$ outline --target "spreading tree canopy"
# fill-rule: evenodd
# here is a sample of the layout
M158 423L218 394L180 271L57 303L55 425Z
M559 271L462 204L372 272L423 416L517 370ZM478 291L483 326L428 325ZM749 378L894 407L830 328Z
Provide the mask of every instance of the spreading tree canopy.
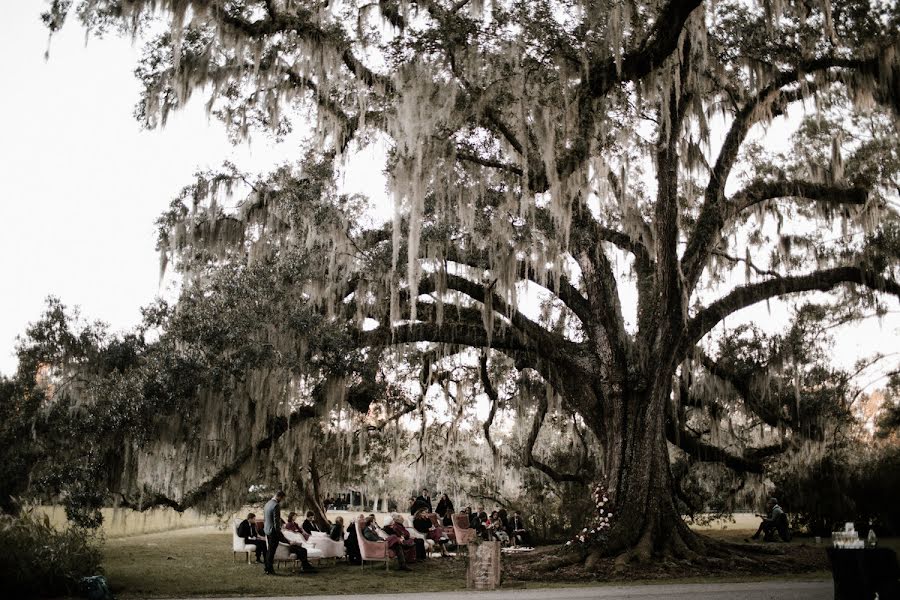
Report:
M641 558L658 551L690 556L704 547L680 519L669 448L756 471L765 451L716 445L710 434L687 428L685 411L720 411L709 419L723 419L721 404L703 401L722 387L694 384L715 379L737 389L740 411L774 429L816 438L822 429L806 419L798 396L771 395L765 379L740 370L748 355L726 344L720 361L708 353L707 337L724 319L751 305L806 292L830 292L830 310L879 310L886 297L899 296L897 198L900 167L896 129L900 106L897 3L872 0L780 2L674 0L622 2L463 0L305 2L285 0L54 0L44 20L56 31L69 13L92 33L124 32L151 39L136 72L144 87L136 118L153 128L197 94L239 139L261 129L283 134L309 123L316 152L263 178L251 178L233 169L200 175L160 220L160 255L186 278L185 296L173 319L221 291L222 306L209 305L179 326L235 365L197 383L204 409L235 432L252 418L255 446L221 449L229 463L271 441L273 417L288 419L320 392L323 404L356 400L362 407L390 392L373 363L386 347L419 357L423 386L433 382L443 359L468 352L483 353L482 385L489 398L498 398L487 363L508 364L520 375L517 396L533 401L542 419L551 401L578 415L592 438L616 515L603 550ZM389 224L367 219L363 199L339 194L334 173L343 157L370 143L386 151L385 171L395 210ZM800 123L785 147L772 146L765 132ZM525 462L560 480L570 476L535 458L528 447ZM790 364L796 354L786 343L772 365ZM242 195L235 209L223 201L229 190ZM242 277L239 295L221 289Z

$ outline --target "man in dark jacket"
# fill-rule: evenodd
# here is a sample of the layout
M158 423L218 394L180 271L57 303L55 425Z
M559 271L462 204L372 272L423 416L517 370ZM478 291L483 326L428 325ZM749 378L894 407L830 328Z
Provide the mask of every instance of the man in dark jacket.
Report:
M267 548L265 540L261 539L257 530L254 513L249 513L246 519L240 522L237 528L237 535L242 538L247 545L255 545L256 563L262 563L261 557Z
M508 529L510 537L514 540L514 543L521 543L522 546L531 547L532 545L531 537L525 525L525 523L518 511L514 511L512 517L509 518Z
M433 508L431 498L429 492L427 488L423 488L420 495L415 500L415 510L411 511L413 515L421 508L426 508L429 514L433 512Z
M289 545L289 552L294 553L301 562L304 572L313 573L317 571L308 561L306 549L300 545L290 543L285 537L281 530L280 504L284 499L286 495L284 491L279 490L264 507L264 531L267 542L267 549L265 565L265 574L274 575L274 559L279 541Z
M321 529L316 525L315 520L315 516L313 511L308 511L306 514L306 518L302 524L302 529L308 534L321 531Z

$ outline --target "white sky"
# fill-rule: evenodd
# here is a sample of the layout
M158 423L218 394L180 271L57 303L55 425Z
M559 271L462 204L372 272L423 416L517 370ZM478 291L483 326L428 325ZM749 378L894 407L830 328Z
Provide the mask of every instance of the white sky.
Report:
M49 61L44 60L48 34L38 18L43 2L6 2L0 9L0 74L4 80L0 112L5 117L0 147L0 373L11 374L15 368L14 344L28 322L38 319L48 294L59 296L68 306L79 306L85 318L104 320L115 330L132 328L140 319L139 309L159 293L154 221L197 169L215 168L228 159L247 171L266 171L278 163L299 158L302 151L288 143L276 145L260 138L251 145L231 147L220 124L207 118L201 101L170 117L166 130L142 132L132 114L140 89L133 73L141 48L117 37L85 43L83 31L73 23L53 38ZM889 315L882 325L873 319L839 335L838 361L848 367L855 358L876 351L900 352L898 315ZM379 161L372 154L353 160L353 179L344 183L347 190L379 195L384 194ZM774 320L763 305L729 318L730 327L746 319L771 327ZM898 309L896 300L887 300L894 311Z

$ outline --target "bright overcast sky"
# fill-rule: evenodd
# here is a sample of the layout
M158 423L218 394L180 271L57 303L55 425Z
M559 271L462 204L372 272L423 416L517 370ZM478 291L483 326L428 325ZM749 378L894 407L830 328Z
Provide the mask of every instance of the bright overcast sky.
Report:
M116 37L86 42L78 23L70 23L51 41L49 61L43 60L49 36L39 20L43 2L5 0L0 9L0 69L4 82L0 103L4 124L0 147L0 287L0 373L10 374L15 370L14 339L40 315L47 295L59 296L68 306L79 306L85 318L103 320L116 329L127 329L139 323L139 309L159 294L154 222L197 169L216 168L228 159L247 171L265 171L277 163L300 158L300 149L289 144L275 145L260 136L252 145L231 146L220 123L208 120L201 100L194 102L185 111L172 115L163 131L142 131L132 114L140 91L133 73L141 46ZM361 188L373 180L371 172L358 183Z
M140 48L123 39L92 40L86 45L83 31L72 22L51 43L49 62L44 60L48 36L39 19L43 2L6 0L0 10L0 70L4 81L0 110L5 120L0 145L0 226L0 373L10 374L15 369L14 342L27 324L40 316L47 295L57 295L69 306L79 306L85 318L104 320L115 330L129 329L139 321L139 309L159 293L154 221L197 169L215 168L228 159L247 171L263 171L280 162L300 157L299 149L288 144L277 146L259 138L250 146L231 147L220 124L207 119L201 102L195 102L184 111L171 116L164 131L142 131L132 115L140 91L133 75ZM898 352L898 316L891 315L881 324L874 319L838 336L840 362L848 366L854 358L876 351ZM371 181L379 181L377 160L359 160L355 180L346 182L348 191L384 192L371 189ZM739 316L762 323L773 320L763 305ZM892 309L897 310L896 300L887 300Z

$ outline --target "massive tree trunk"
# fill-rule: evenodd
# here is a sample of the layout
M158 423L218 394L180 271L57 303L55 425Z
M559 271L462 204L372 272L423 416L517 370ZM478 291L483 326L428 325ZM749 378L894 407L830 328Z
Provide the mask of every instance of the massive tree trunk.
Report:
M617 386L599 385L596 397L601 399L596 419L585 419L603 446L603 475L610 499L609 509L613 514L607 542L593 558L601 555L618 556L620 564L634 560L648 560L652 555L692 557L703 550L702 542L686 525L675 503L676 489L671 470L666 430L667 406L672 390L674 360L656 362L645 376L634 376L638 368L633 363L627 367L633 374Z
M659 385L661 377L656 377L656 384L645 390L629 390L620 397L607 399L607 409L601 438L605 446L605 472L614 513L606 553L617 554L629 551L621 557L644 560L655 554L672 555L683 557L691 555L700 546L696 536L688 529L675 505L675 488L670 466L665 427L665 406L670 390Z

